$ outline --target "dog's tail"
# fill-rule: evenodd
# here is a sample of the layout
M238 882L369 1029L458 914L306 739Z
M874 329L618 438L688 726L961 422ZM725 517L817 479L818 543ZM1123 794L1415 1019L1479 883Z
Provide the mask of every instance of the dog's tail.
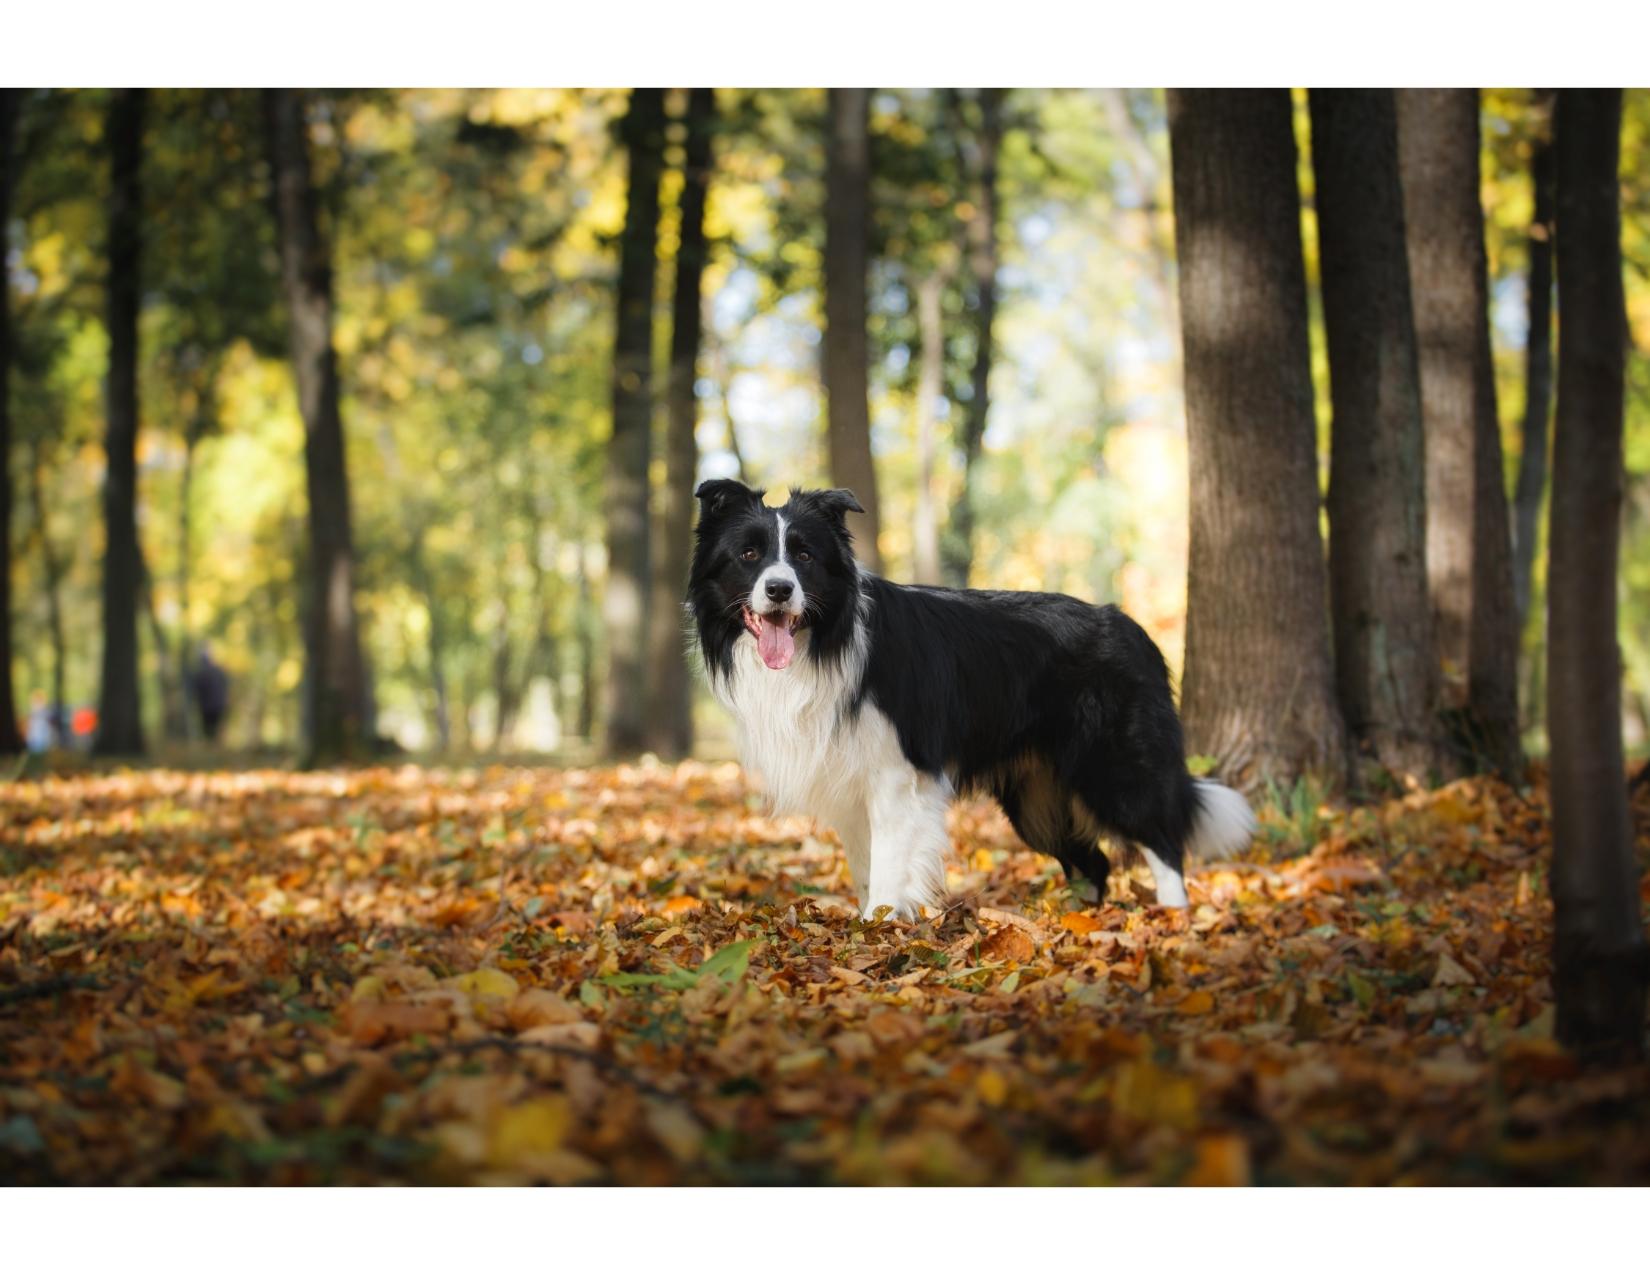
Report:
M1217 860L1227 858L1244 849L1254 837L1257 825L1253 812L1243 795L1224 785L1205 778L1192 781L1192 816L1190 830L1184 849L1188 857Z

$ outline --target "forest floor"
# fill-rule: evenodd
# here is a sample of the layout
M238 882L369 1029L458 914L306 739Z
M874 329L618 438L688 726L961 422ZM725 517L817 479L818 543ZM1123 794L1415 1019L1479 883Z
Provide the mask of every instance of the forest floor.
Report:
M410 766L328 773L135 771L0 783L0 1181L31 1183L551 1182L556 1183L1650 1183L1650 1068L1585 1072L1551 1041L1546 795L1475 779L1350 810L1273 810L1246 861L1194 866L1189 914L1151 907L1149 886L1120 872L1103 904L1068 887L1053 863L1022 848L993 806L957 808L951 908L923 924L863 923L852 914L842 856L801 821L766 818L735 767L688 763L676 768L433 770ZM1650 791L1636 809L1641 852L1650 849Z

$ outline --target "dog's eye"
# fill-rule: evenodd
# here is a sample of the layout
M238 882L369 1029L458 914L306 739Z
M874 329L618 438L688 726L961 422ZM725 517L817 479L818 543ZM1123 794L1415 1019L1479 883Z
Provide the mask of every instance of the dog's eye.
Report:
M812 554L805 549L795 549L792 555L796 561L803 563L807 563L812 561Z
M740 560L748 562L753 562L758 560L760 556L760 550L755 547L748 547L740 553Z

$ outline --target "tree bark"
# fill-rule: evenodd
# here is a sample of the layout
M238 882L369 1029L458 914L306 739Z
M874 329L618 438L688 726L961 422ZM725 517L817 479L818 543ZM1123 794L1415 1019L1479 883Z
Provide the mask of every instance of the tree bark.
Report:
M629 160L628 190L617 291L612 401L612 433L608 451L605 498L609 565L602 612L609 654L606 753L615 757L637 753L646 745L648 698L646 655L649 572L649 468L651 447L653 315L657 269L658 200L665 131L664 93L662 89L636 88L632 92L622 132Z
M112 175L108 249L107 312L109 358L106 391L106 471L103 500L106 539L103 567L103 643L99 698L99 723L93 751L100 756L136 755L144 752L138 671L138 618L140 558L136 520L136 446L138 430L138 383L140 283L142 232L141 164L146 97L143 89L116 89L107 116Z
M1339 784L1345 765L1344 730L1333 687L1322 545L1304 271L1291 106L1287 91L1184 91L1168 94L1191 483L1186 662L1181 707L1191 751L1214 756L1228 780L1250 786L1269 779L1286 785L1307 771Z
M580 693L577 732L579 738L589 744L594 741L598 694L594 634L594 606L591 595L588 546L580 542L577 566L576 636Z
M879 500L870 437L867 334L866 330L869 210L869 89L829 89L825 222L824 287L825 296L824 379L828 410L827 441L832 483L853 490L865 513L847 515L858 558L872 572L881 572Z
M1538 91L1535 101L1541 131L1532 143L1531 170L1533 213L1527 237L1528 265L1526 296L1528 323L1525 351L1525 400L1521 423L1521 444L1514 502L1514 590L1521 634L1531 611L1533 573L1547 473L1552 405L1552 312L1555 174L1551 134L1552 90Z
M304 96L299 90L269 89L264 92L284 293L300 410L304 421L309 544L307 575L304 763L311 767L362 756L370 749L371 706L356 617L352 524L336 357L332 337L333 294L329 249L318 222L316 193L312 184Z
M44 491L46 464L43 447L36 441L30 445L29 466L32 501L46 590L49 644L52 655L50 712L57 744L62 747L68 740L68 731L66 687L67 647L61 594L64 566L53 543Z
M1331 473L1329 495L1331 602L1338 690L1343 714L1357 748L1390 772L1425 778L1448 764L1436 713L1436 684L1426 573L1425 470L1419 378L1398 161L1395 103L1391 89L1314 91L1310 96L1313 170L1316 178L1321 272L1332 398Z
M1399 146L1410 279L1419 362L1426 473L1426 555L1436 664L1442 675L1443 702L1455 720L1458 745L1472 770L1489 768L1514 781L1523 769L1517 706L1518 621L1513 592L1511 544L1489 323L1487 267L1480 188L1478 91L1470 88L1397 92Z
M759 485L754 470L745 455L740 440L731 400L732 374L724 345L714 341L711 348L711 368L722 409L729 449L734 458L737 469L735 477L746 485L754 487Z
M1619 154L1622 98L1620 89L1559 91L1556 112L1557 283L1560 324L1548 583L1548 725L1551 743L1555 1024L1559 1040L1587 1054L1642 1054L1649 957L1640 916L1640 894L1624 775L1617 614L1618 565L1623 474L1624 379L1627 335L1620 241Z
M943 296L951 271L946 267L931 271L917 286L917 309L920 337L919 371L915 409L917 480L914 505L913 548L913 576L918 584L939 584L941 577L939 518L934 492L934 474L936 457L939 407L943 391L944 351Z
M698 459L695 433L698 416L697 382L703 330L702 278L706 259L704 212L712 168L712 140L716 108L713 88L694 88L689 93L685 117L686 132L667 397L666 471L659 516L659 551L656 555L650 620L653 711L649 719L649 746L662 757L679 758L691 754L693 742L690 685L685 654L684 604L693 519L693 496Z
M12 490L10 468L12 449L10 411L10 370L11 356L9 271L5 263L5 232L10 223L12 190L14 185L14 143L21 89L0 87L0 753L16 753L25 746L18 724L18 714L12 677L11 534Z
M975 484L990 407L989 386L993 360L998 260L997 224L999 219L998 158L1002 136L1002 89L980 88L979 93L980 122L978 131L975 211L967 222L968 266L976 290L973 317L975 348L970 380L971 393L963 421L961 481L948 542L947 576L955 587L967 587L974 557L977 494Z
M426 545L427 525L420 519L413 532L410 543L409 565L413 586L424 597L428 618L428 628L426 653L433 703L431 716L439 748L443 755L449 755L452 747L452 729L446 669L445 623L429 568Z

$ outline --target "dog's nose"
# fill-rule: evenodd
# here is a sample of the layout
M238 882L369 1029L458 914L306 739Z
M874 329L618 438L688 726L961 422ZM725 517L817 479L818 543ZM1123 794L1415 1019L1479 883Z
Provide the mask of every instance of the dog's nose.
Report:
M783 580L774 579L767 582L765 588L768 599L777 603L786 601L790 598L794 590L793 583Z

